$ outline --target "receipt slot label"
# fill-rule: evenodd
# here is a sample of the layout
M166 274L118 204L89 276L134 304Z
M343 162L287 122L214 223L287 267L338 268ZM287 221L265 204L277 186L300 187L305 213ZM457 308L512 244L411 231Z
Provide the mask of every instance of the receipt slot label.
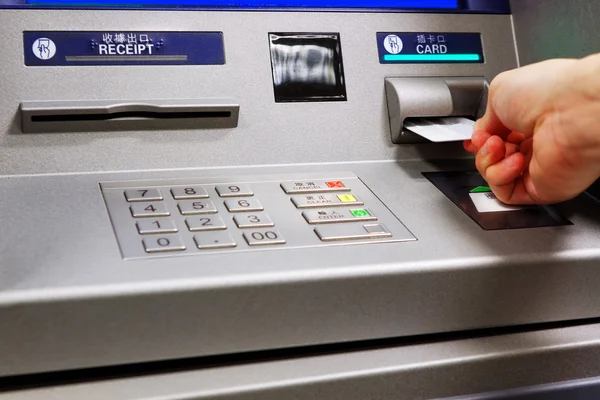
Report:
M25 65L33 67L46 66L89 66L158 65L225 65L225 52L222 32L167 32L112 30L110 31L46 31L36 32L28 31L23 33L24 55Z

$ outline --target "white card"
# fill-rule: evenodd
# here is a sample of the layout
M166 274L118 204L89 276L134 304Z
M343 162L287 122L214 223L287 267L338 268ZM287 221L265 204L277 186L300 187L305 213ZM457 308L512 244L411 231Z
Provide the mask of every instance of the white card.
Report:
M471 200L472 200L479 213L502 212L515 211L523 209L523 207L507 205L498 200L494 194L490 192L485 193L470 193Z
M447 117L443 118L415 118L405 120L404 127L409 130L433 142L445 142L469 140L473 136L475 122L466 118L458 117Z

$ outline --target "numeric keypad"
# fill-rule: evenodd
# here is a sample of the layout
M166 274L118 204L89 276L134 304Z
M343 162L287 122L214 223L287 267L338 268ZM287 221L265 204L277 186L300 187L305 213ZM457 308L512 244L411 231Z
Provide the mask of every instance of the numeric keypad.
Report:
M343 172L339 177L313 174L309 177L293 174L280 174L269 176L240 176L238 182L224 178L191 178L187 181L180 178L151 181L109 182L100 184L123 258L139 258L169 254L196 254L255 251L267 248L304 248L345 244L384 243L416 240L413 236L389 210L357 176Z
M285 240L279 231L262 229L275 227L273 220L264 212L264 208L258 199L254 198L254 193L248 184L221 184L212 188L201 185L177 186L162 192L171 194L172 200L165 201L159 188L127 189L123 191L125 199L130 205L131 215L136 219L135 226L138 234L146 237L141 240L145 253L155 253L183 251L189 248L180 234L193 233L193 242L196 248L201 251L225 249L239 247L225 220L230 220L232 230L241 229L248 231L244 237L248 246L284 244ZM224 197L222 205L225 213L231 213L231 218L224 219L219 213L219 207L213 200ZM167 205L171 201L175 202L175 214L171 214Z

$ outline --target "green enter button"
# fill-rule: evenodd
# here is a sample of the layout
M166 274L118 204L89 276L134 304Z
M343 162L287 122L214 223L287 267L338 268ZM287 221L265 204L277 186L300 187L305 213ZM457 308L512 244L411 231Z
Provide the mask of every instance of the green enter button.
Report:
M365 209L357 209L355 210L350 210L351 214L355 217L369 217L372 215Z

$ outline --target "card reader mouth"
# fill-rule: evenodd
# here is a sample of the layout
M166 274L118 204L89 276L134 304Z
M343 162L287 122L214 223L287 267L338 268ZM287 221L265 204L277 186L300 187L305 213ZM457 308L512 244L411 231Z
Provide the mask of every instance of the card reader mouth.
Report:
M385 85L392 142L398 144L408 144L430 142L442 142L461 141L471 137L474 126L473 121L483 116L485 112L488 98L489 85L484 77L386 77Z

